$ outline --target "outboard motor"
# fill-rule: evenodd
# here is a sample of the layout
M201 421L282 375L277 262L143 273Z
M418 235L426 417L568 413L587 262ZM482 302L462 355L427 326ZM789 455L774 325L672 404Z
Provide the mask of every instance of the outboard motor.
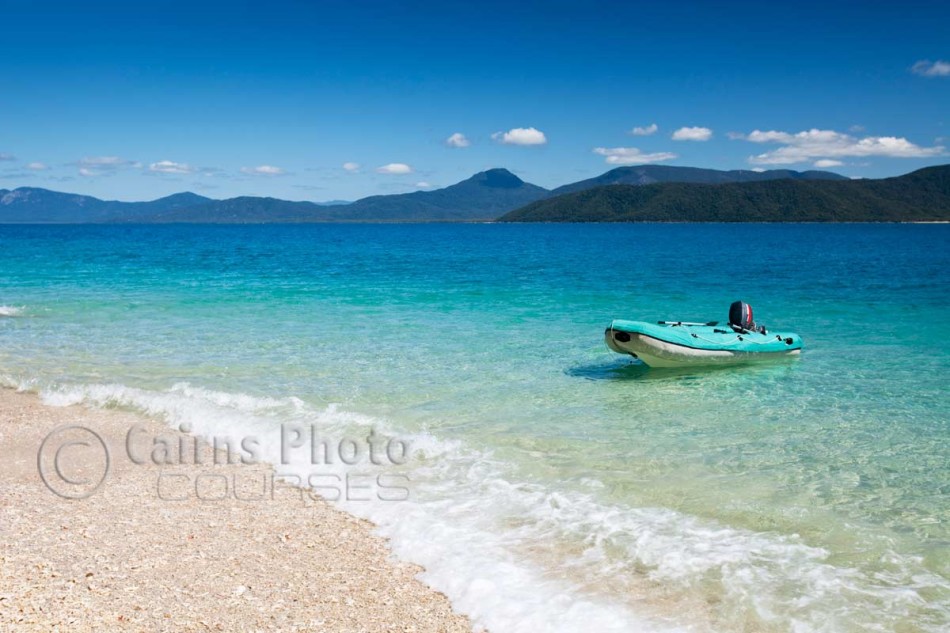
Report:
M758 331L764 334L766 332L764 326L757 326L753 319L753 311L751 305L740 301L736 301L731 304L729 312L729 321L730 325L737 329L752 331Z
M731 325L751 330L754 329L753 311L751 305L745 303L741 301L736 301L731 304L729 312L729 323Z

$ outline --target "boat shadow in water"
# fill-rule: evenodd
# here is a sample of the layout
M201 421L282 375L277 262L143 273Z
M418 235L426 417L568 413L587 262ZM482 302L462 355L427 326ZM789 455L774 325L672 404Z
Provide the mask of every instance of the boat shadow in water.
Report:
M637 360L609 361L570 367L564 371L567 375L588 380L621 381L684 380L698 380L709 377L741 374L746 375L754 374L758 376L772 372L786 372L798 365L798 357L765 363L754 363L734 365L667 368L652 368Z

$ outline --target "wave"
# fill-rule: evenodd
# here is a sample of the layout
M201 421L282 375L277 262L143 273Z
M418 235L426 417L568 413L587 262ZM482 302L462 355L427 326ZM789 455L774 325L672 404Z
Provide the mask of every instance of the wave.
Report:
M25 307L21 306L12 306L0 305L0 317L17 317L25 315Z
M423 580L448 596L457 609L491 631L607 631L746 630L752 621L771 630L814 631L891 630L912 623L920 631L941 631L950 619L950 583L925 569L919 560L892 552L872 570L833 564L829 551L808 545L798 537L733 528L664 508L630 507L600 502L595 481L588 481L589 492L552 488L552 484L520 478L516 468L485 451L423 432L402 435L388 420L344 410L336 404L317 408L295 397L275 398L217 391L181 383L161 392L117 384L61 385L39 390L46 404L130 408L207 437L259 435L272 438L279 423L315 424L323 434L340 437L373 430L409 441L413 457L405 467L412 484L410 498L404 501L337 502L344 510L373 521L398 557L424 566ZM308 471L310 453L277 468L288 477ZM280 464L279 440L261 442L264 460Z

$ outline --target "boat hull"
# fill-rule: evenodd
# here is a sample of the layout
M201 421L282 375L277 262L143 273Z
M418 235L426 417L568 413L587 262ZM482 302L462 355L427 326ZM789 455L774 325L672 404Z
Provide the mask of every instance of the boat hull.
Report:
M672 326L638 322L615 321L605 332L605 342L612 351L633 356L651 367L668 368L695 366L719 366L766 362L792 358L800 355L802 344L800 338L794 334L762 334L757 332L739 333L712 326Z

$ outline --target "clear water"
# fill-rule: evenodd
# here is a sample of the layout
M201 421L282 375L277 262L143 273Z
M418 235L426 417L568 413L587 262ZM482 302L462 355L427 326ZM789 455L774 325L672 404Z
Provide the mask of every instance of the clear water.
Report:
M288 421L317 423L329 433L347 434L373 427L413 441L410 500L343 504L378 524L399 556L425 565L424 579L447 594L458 608L492 630L937 631L950 627L950 262L950 227L941 225L578 225L334 225L221 227L0 227L0 374L6 384L40 391L50 403L130 407L207 434L258 432ZM801 333L807 347L799 361L761 367L708 371L651 370L605 350L601 331L612 318L723 320L731 300L751 302L761 323Z

